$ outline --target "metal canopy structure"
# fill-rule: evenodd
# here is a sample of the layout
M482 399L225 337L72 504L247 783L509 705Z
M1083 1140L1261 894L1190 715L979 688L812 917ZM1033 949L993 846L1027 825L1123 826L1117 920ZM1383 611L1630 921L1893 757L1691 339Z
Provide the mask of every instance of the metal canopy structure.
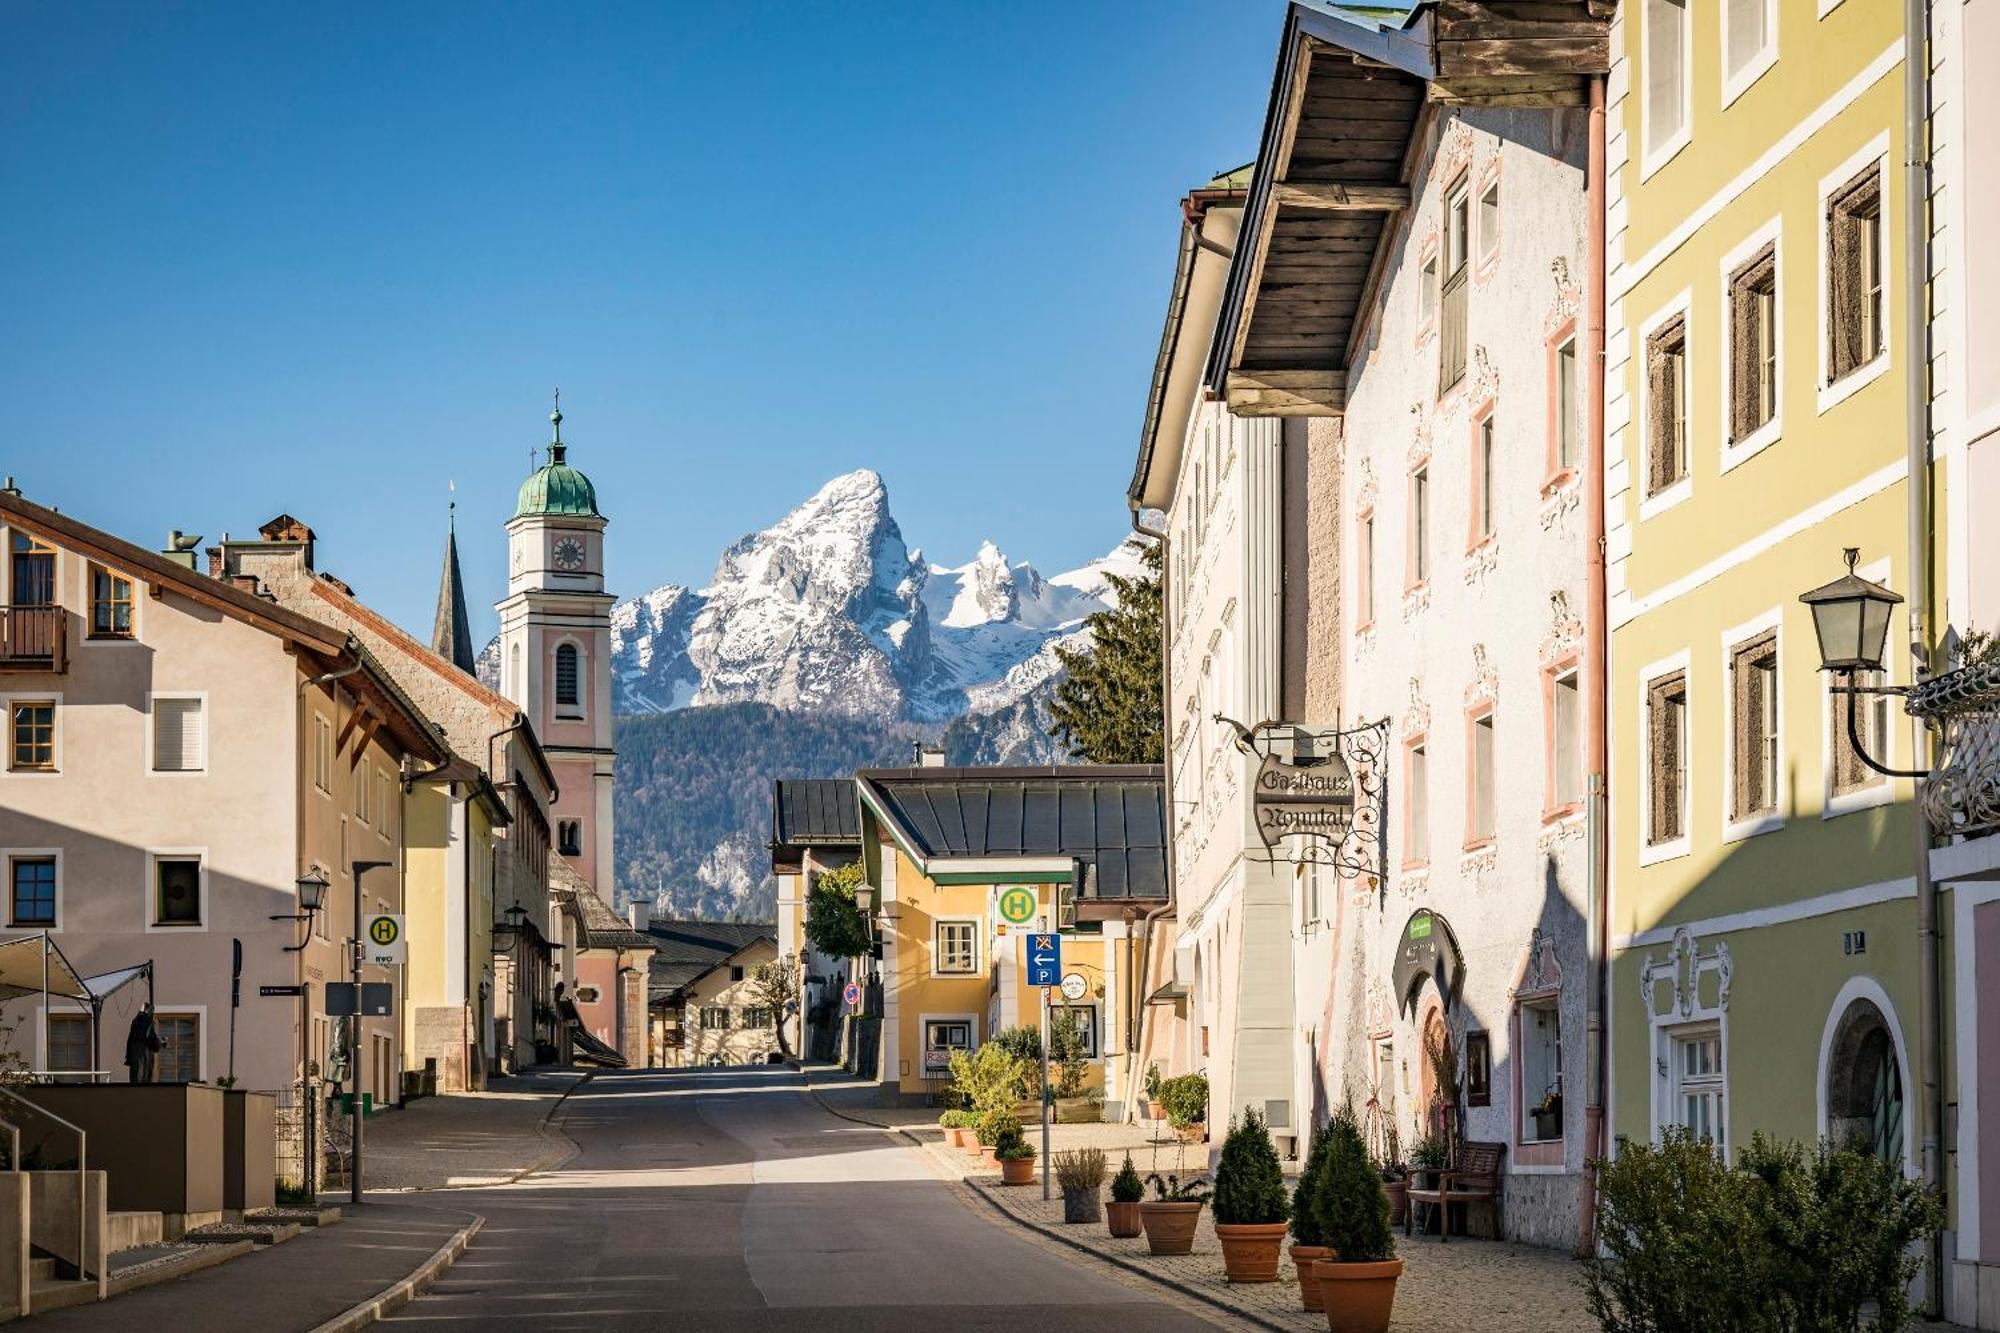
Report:
M89 1002L95 998L95 993L82 976L74 969L47 932L0 940L0 1002L32 995L57 996Z

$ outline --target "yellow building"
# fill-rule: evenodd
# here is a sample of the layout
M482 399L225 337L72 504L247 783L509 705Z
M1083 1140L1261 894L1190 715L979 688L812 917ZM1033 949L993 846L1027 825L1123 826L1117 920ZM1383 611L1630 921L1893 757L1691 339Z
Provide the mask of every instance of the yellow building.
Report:
M1139 972L1132 954L1139 921L1166 905L1162 779L1156 766L1079 766L1056 768L921 768L865 771L858 775L862 853L880 941L879 987L866 987L863 1012L879 1016L874 1064L883 1100L917 1101L937 1093L947 1078L951 1051L975 1048L1000 1030L1042 1022L1043 989L1029 985L1028 937L1042 929L1061 934L1061 973L1070 991L1047 991L1052 1004L1074 1009L1085 1032L1089 1089L1107 1097L1106 1118L1117 1120L1128 1052L1136 1046Z
M1611 655L1611 1134L1643 1141L1682 1124L1734 1151L1758 1128L1801 1140L1860 1135L1916 1172L1920 1159L1917 855L1908 784L1870 770L1845 738L1844 697L1830 693L1803 593L1841 575L1843 548L1859 549L1859 573L1913 599L1896 617L1891 642L1930 604L1913 586L1906 382L1914 333L1907 325L1902 6L1882 0L1628 0L1615 25L1608 153L1607 553ZM1864 749L1887 765L1912 765L1912 733L1897 701L1873 698L1859 708ZM1910 655L1892 649L1887 675L1898 684L1913 679ZM1919 463L1921 495L1934 480Z

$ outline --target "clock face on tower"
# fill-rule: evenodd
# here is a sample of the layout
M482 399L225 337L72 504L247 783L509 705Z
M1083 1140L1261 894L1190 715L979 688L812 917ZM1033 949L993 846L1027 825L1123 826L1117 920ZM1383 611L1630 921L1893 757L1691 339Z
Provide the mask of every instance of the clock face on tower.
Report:
M585 547L579 539L569 536L557 538L553 547L553 563L557 569L565 571L577 571L583 568L585 560Z

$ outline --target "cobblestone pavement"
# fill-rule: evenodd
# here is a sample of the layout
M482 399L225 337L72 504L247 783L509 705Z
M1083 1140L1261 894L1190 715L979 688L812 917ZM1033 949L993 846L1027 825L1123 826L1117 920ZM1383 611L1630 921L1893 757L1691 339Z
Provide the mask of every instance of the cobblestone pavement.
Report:
M549 1121L564 1096L587 1077L575 1070L551 1070L492 1080L488 1091L417 1099L398 1110L377 1115L366 1123L363 1146L363 1176L367 1191L404 1191L505 1183L529 1171L558 1165L575 1150Z

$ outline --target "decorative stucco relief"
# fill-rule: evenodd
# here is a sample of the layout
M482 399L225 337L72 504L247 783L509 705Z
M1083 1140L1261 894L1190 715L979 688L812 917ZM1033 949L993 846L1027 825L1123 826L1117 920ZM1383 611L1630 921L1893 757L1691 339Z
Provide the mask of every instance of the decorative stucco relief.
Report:
M1733 960L1726 942L1718 942L1710 953L1702 955L1698 941L1686 927L1677 928L1665 959L1656 960L1650 953L1645 958L1641 976L1641 986L1647 1014L1651 1017L1663 1017L1657 1002L1663 990L1670 1003L1669 1013L1683 1020L1692 1019L1707 1008L1700 1003L1700 983L1705 975L1714 974L1717 979L1717 1001L1714 1012L1727 1012L1733 973Z
M1427 582L1405 590L1402 603L1402 613L1403 619L1407 624L1430 607L1431 600L1429 583Z
M1551 619L1550 632L1539 645L1539 659L1542 666L1547 667L1577 651L1582 643L1584 627L1581 619L1573 609L1569 593L1561 588L1550 593Z
M1544 934L1538 925L1532 930L1519 985L1510 993L1515 999L1541 997L1559 992L1563 984L1564 974L1558 958L1554 939Z
M1537 838L1537 853L1548 855L1556 854L1566 843L1581 843L1584 833L1584 820L1579 816L1562 819L1543 827Z
M1489 659L1487 648L1483 641L1472 644L1473 666L1473 677L1464 689L1464 702L1468 709L1497 700L1498 671Z
M1430 710L1423 698L1421 678L1412 675L1409 679L1409 702L1401 721L1401 737L1407 740L1426 733L1429 729L1431 718Z
M1466 553L1462 571L1464 583L1468 586L1483 586L1497 566L1499 544L1497 538L1489 538Z

